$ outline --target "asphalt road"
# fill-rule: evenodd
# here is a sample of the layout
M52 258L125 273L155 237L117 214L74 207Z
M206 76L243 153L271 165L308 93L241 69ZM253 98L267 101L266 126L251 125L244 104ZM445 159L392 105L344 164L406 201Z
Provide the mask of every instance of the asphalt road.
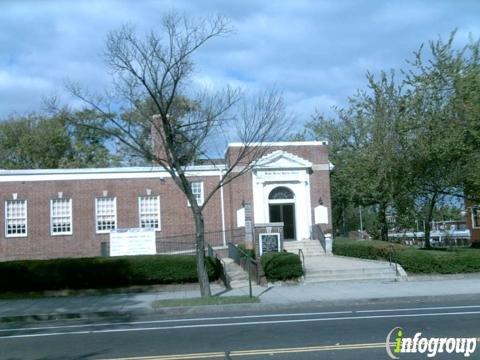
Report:
M412 337L419 331L426 337L480 337L480 299L473 298L465 301L436 301L417 303L390 303L325 307L313 306L293 307L287 310L244 312L240 304L234 313L199 314L170 317L168 315L141 317L127 321L120 319L113 319L91 322L75 320L26 324L9 324L0 326L0 359L98 359L141 358L170 360L177 359L228 359L227 352L232 359L388 359L385 344L387 334L395 327L403 327L406 336ZM428 358L425 356L400 354L401 359ZM477 350L469 358L480 359L480 341ZM462 356L446 355L438 358L465 358Z

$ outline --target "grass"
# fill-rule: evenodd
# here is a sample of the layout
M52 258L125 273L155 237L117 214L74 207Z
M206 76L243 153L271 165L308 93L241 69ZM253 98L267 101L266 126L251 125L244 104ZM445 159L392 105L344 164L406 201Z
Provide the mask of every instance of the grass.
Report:
M196 298L172 299L159 300L152 302L152 307L155 309L165 307L194 306L211 305L241 304L246 303L259 303L260 301L258 297L240 296L215 296L211 297L203 298L204 297Z

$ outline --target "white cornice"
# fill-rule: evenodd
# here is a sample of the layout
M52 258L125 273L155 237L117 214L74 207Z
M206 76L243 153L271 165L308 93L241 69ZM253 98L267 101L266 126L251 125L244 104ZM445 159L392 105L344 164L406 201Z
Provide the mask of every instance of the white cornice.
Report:
M321 141L291 141L273 142L251 143L248 144L248 146L325 146L329 145L327 140L323 140ZM228 147L242 147L246 145L245 143L237 142L233 142L228 144Z
M161 178L166 178L170 177L169 173L160 167L122 167L118 168L96 168L74 169L49 169L27 170L0 170L0 182L42 181L71 180L90 180L113 179ZM201 177L206 176L219 176L226 167L223 165L197 165L195 166L186 166L185 171L186 175L193 177L197 176Z
M311 168L313 163L300 157L285 151L281 150L277 150L263 157L256 162L255 167L256 168Z

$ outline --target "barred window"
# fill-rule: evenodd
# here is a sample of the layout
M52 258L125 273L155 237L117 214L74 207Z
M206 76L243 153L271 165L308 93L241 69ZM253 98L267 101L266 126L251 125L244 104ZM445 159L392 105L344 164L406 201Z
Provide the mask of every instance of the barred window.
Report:
M160 200L159 196L146 196L142 197L139 197L139 222L141 228L152 228L160 230Z
M51 201L51 235L70 235L73 233L72 228L72 199L55 199Z
M117 222L116 197L103 197L101 198L96 198L96 202L95 206L96 212L96 233L108 233L111 229L116 229Z
M20 237L27 236L27 200L10 200L5 202L5 233L6 237Z
M196 200L198 205L202 205L204 200L203 186L203 182L192 182L191 185L192 192Z

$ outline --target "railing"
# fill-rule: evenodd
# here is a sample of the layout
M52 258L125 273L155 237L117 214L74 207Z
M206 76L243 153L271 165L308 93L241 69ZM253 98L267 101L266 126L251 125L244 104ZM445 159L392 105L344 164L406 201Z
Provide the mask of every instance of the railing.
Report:
M390 244L389 247L389 251L388 258L390 267L391 266L393 265L395 269L396 275L397 276L399 276L398 266L396 252L395 248L393 244Z
M222 267L222 271L220 275L220 277L224 284L227 289L231 289L229 282L225 269L226 269L226 265L224 261L220 255L216 252L210 244L207 244L207 256L213 258L214 258L221 263Z
M325 253L326 251L326 249L325 236L322 229L321 229L320 225L312 225L311 228L311 239L314 240L318 240L324 251Z
M248 273L249 289L249 296L252 297L252 272L254 273L255 279L257 284L260 284L260 278L259 265L258 261L252 258L251 255L244 251L233 243L228 243L228 256L231 258Z
M301 259L304 279L306 278L306 274L305 259L304 254L302 250L302 249L299 248L298 250L298 254Z

